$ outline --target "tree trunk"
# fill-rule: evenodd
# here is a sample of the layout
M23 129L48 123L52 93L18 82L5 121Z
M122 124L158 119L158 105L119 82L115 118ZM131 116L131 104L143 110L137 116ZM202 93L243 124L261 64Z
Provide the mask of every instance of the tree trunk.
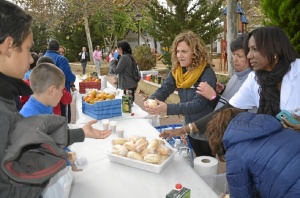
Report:
M88 17L86 6L86 1L84 4L84 10L83 17L84 21L85 29L87 40L89 52L91 62L92 60L93 62L93 49L91 37L90 32L89 26Z
M237 1L235 0L227 0L227 49L228 75L230 78L233 74L234 68L232 62L232 53L230 49L230 45L231 41L237 37Z

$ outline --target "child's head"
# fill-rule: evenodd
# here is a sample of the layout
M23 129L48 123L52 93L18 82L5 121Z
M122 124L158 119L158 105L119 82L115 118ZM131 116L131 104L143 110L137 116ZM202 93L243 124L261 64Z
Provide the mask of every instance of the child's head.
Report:
M61 98L63 94L63 90L65 87L65 77L63 72L56 66L52 64L48 63L39 63L32 71L30 77L30 86L35 96L45 96L41 98L43 98L47 100L45 105L48 105L54 107L57 105Z
M32 22L32 17L24 12L23 10L16 5L10 2L6 1L0 1L0 61L1 63L0 68L0 72L8 76L16 78L23 79L24 75L29 68L29 66L33 61L30 50L33 44L33 35L31 30Z
M54 64L53 60L49 57L47 56L42 56L44 57L40 57L37 62L37 65L43 63L49 63Z
M33 59L33 63L30 64L30 69L32 70L37 64L38 58L39 60L39 55L37 53L33 52L31 52L31 55Z
M232 119L240 113L246 111L244 110L235 108L231 107L233 108L228 108L223 110L216 114L214 116L207 125L206 133L210 147L212 151L213 156L214 155L218 154L219 160L221 161L225 161L224 154L225 156L225 150L223 144L223 137L227 127Z

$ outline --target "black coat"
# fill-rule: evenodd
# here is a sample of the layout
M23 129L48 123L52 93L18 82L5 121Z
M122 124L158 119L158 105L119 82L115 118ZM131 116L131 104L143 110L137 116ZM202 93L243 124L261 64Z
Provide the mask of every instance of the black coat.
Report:
M85 52L85 59L80 58L82 57L82 53L84 52L80 52L78 58L80 61L81 62L87 62L89 58L89 53L87 52Z

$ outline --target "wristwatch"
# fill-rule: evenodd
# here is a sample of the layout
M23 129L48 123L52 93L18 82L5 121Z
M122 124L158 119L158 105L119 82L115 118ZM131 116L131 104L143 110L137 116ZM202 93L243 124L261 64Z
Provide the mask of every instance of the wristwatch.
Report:
M190 136L194 135L193 128L193 127L192 123L189 123L188 125L190 130L189 135L192 135Z

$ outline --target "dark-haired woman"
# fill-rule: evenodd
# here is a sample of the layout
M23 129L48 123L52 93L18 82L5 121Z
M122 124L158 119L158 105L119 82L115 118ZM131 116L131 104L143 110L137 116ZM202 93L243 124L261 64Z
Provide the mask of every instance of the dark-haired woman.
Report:
M234 107L242 109L250 109L253 107L257 107L260 114L266 114L275 116L282 110L286 110L294 114L294 118L299 118L300 100L300 93L299 89L300 81L300 60L297 53L293 48L287 36L283 30L278 27L260 27L250 32L245 40L245 51L250 62L250 64L254 71L249 74L248 77L239 90L220 110L230 107ZM192 125L193 131L196 131L196 136L202 137L206 130L206 126L208 122L217 111L216 111L196 121ZM173 131L162 132L161 137L168 137L177 136L185 133L184 130L177 130ZM300 125L294 125L285 120L284 121L284 125L300 131ZM190 131L190 127L188 126L183 127L188 134Z
M132 61L133 59L132 54L132 50L129 43L125 41L119 41L117 44L117 51L120 56L117 66L113 68L113 69L115 73L118 77L118 88L122 89L124 90L124 94L126 94L126 90L131 90L132 92L133 102L135 98L134 95L138 85L138 83L133 77Z

